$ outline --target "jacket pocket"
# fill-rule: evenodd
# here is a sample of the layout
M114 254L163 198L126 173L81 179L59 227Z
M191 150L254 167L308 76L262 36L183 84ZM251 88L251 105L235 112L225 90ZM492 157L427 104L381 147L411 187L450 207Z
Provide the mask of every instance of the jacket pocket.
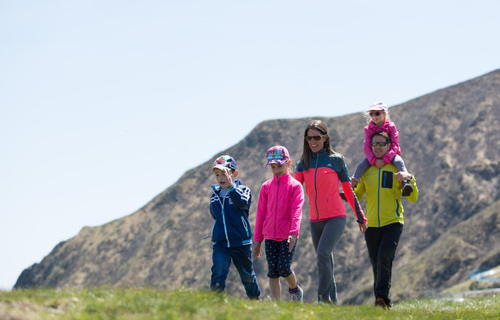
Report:
M382 176L381 187L383 188L387 188L392 189L393 187L393 173L389 171L382 171Z

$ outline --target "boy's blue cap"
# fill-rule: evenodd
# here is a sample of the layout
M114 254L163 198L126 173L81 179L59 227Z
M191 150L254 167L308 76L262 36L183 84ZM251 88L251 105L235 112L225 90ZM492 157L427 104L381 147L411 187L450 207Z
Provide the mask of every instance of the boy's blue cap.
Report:
M237 170L237 165L235 159L228 155L223 155L219 157L214 161L214 162L212 170L217 169L215 168L222 170L228 169Z

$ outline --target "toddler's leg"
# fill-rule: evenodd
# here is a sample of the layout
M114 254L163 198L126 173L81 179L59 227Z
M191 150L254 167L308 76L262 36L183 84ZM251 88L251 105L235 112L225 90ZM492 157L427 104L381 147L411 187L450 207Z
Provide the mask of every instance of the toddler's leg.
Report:
M397 155L393 158L392 162L399 172L407 172L404 162L401 156ZM413 187L409 181L400 181L401 185L402 193L403 196L409 196L413 191Z
M392 164L396 167L399 172L407 172L404 161L401 156L397 155L393 158Z
M353 177L351 177L351 183L353 187L354 188L360 181L360 179L362 175L371 165L368 160L369 159L364 158L357 166L354 173Z

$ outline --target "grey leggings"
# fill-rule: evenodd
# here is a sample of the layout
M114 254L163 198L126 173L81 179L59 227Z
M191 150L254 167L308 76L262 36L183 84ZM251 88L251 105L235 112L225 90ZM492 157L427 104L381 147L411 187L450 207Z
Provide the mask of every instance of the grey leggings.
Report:
M334 275L334 252L345 227L346 221L346 217L341 218L332 218L328 220L317 222L310 222L311 232L313 244L317 255L318 279L318 302L338 304L337 291Z

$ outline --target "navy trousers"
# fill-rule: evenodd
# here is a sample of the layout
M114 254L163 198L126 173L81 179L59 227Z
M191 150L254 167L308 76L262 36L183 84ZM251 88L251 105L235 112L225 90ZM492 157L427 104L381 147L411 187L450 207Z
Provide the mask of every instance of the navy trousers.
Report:
M239 274L247 295L251 299L258 299L261 293L260 289L253 266L252 253L251 245L246 245L229 248L222 246L214 245L212 259L213 261L211 281L211 289L217 291L224 291L226 279L228 274L230 265L232 260Z

